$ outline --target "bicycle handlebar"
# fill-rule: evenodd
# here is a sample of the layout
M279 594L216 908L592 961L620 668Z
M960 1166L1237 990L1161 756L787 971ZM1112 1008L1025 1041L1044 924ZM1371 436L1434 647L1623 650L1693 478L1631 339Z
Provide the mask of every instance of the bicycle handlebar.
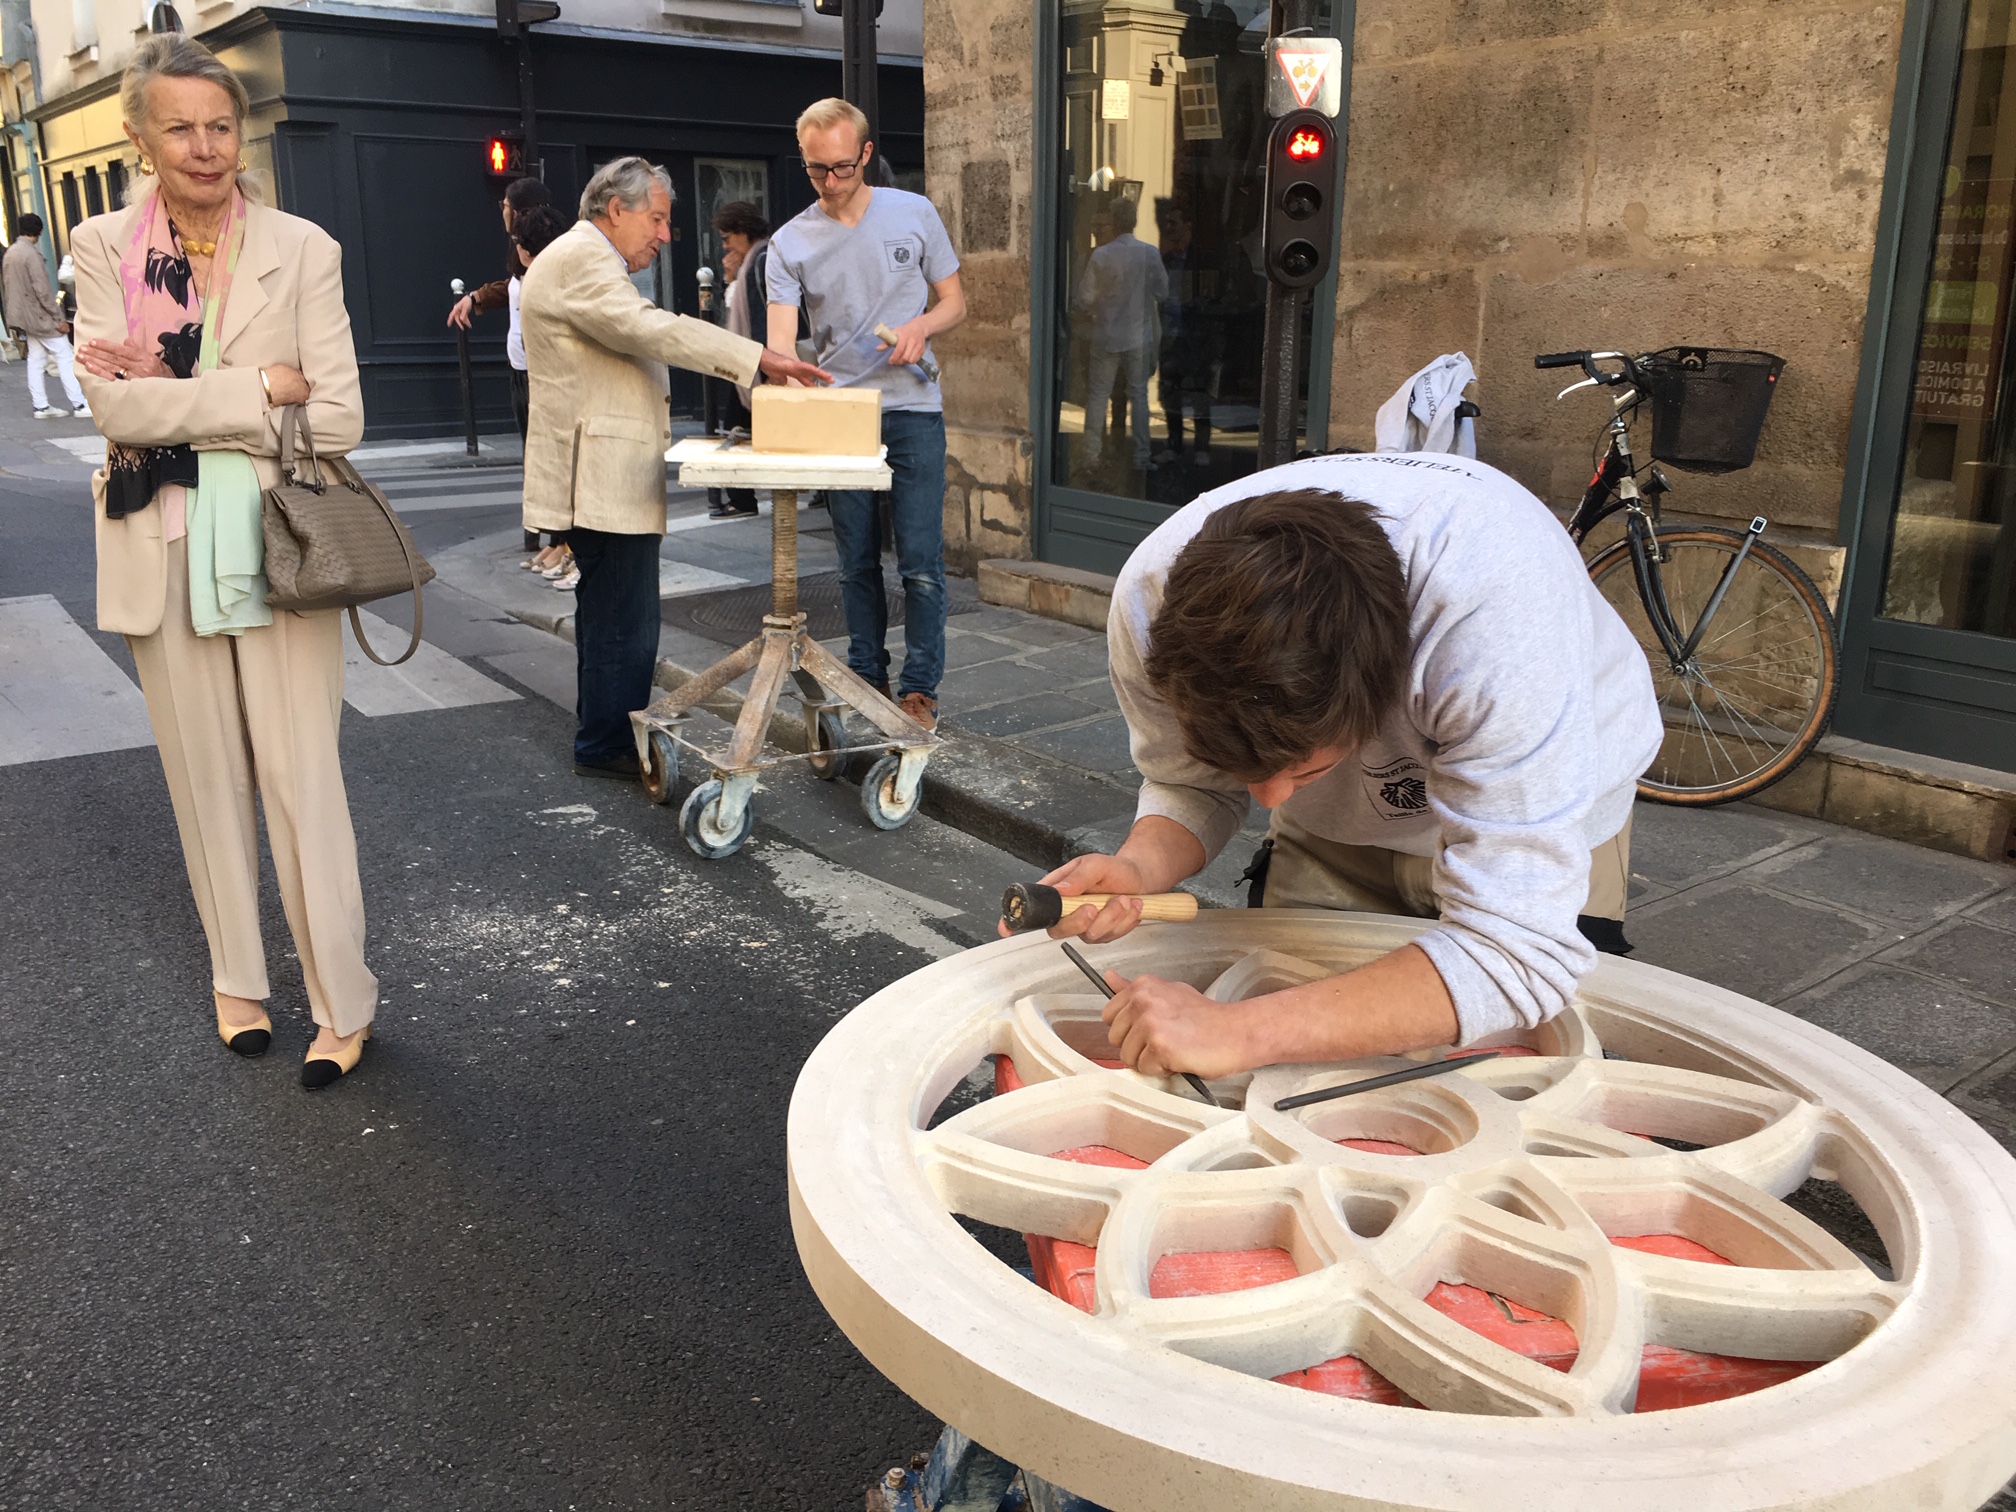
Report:
M1611 351L1584 351L1538 355L1533 361L1537 370L1578 366L1583 370L1589 383L1602 386L1636 385L1641 382L1637 361L1623 353ZM1603 362L1615 362L1619 364L1617 371L1608 371L1597 365Z
M1535 369L1550 369L1581 366L1591 354L1587 352L1578 351L1539 355L1534 358Z

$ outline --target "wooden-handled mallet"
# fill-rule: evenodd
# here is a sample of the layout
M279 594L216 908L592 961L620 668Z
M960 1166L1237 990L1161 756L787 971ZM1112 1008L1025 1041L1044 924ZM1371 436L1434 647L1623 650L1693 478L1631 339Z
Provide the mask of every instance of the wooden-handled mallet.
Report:
M1083 907L1102 908L1115 897L1138 897L1143 904L1142 921L1181 922L1195 918L1199 903L1193 895L1181 892L1146 895L1089 893L1066 897L1054 887L1039 883L1011 885L1002 896L1002 916L1011 933L1048 928L1061 922L1067 913Z

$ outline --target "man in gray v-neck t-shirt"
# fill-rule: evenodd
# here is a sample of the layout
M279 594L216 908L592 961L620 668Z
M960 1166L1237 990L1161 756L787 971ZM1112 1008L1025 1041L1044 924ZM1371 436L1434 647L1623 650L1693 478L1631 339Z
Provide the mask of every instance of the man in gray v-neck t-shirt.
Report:
M820 200L775 232L768 251L767 343L778 352L795 352L802 308L820 364L838 385L881 390L882 436L893 477L891 514L904 597L905 652L897 698L904 711L927 729L935 727L937 686L943 671L946 597L943 557L945 442L940 390L924 369L930 338L962 322L966 311L955 252L934 206L923 196L866 182L874 148L859 110L844 101L830 98L808 107L797 122L800 151ZM830 496L830 507L849 634L848 664L866 682L888 692L890 665L875 494L843 490ZM895 332L893 348L874 334L878 324Z

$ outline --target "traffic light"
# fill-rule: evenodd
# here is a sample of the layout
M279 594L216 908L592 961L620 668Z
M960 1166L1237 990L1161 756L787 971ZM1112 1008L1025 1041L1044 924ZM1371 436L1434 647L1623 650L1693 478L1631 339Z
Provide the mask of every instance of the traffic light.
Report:
M485 149L485 166L487 174L493 179L506 182L527 176L527 170L524 163L524 138L522 133L506 131L494 134L487 139Z
M1305 289L1322 279L1331 261L1338 154L1335 124L1317 109L1297 109L1276 122L1270 137L1266 175L1265 260L1266 276L1279 287Z

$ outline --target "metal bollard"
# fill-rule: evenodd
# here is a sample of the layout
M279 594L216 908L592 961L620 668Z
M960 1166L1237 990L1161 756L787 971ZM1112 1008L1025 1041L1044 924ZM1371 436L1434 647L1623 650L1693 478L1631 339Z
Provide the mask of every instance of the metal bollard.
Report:
M467 455L473 457L479 455L479 448L468 333L467 329L457 325L456 330L460 383ZM452 294L458 300L464 296L465 286L461 279L455 277L450 284Z

